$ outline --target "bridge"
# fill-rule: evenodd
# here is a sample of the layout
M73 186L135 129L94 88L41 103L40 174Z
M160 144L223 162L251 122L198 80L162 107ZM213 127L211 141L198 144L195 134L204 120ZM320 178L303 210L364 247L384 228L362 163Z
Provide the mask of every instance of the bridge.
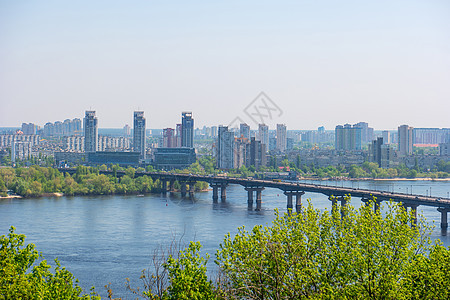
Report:
M317 184L256 179L252 178L240 178L206 175L187 174L160 172L135 172L135 176L148 176L155 180L160 180L162 193L173 192L175 181L179 182L181 186L180 193L184 197L188 194L193 197L194 190L194 186L197 181L203 181L209 183L213 191L213 201L217 202L219 198L219 190L221 200L226 201L226 189L229 184L242 185L247 192L247 201L249 209L253 209L254 200L256 200L256 210L261 210L262 206L262 191L266 188L274 188L282 190L287 198L287 210L293 210L295 197L295 208L298 213L301 209L301 197L307 192L325 194L334 206L339 201L342 207L346 204L346 196L356 197L360 198L364 202L374 201L376 210L382 201L391 201L400 202L403 207L412 211L415 218L417 218L417 207L420 205L436 207L441 214L441 228L446 229L448 225L447 213L450 212L450 199L441 197L437 197L382 191L377 191L355 188L330 186ZM100 174L113 175L120 177L125 175L125 171L99 171ZM75 169L60 168L61 172L72 174L76 173Z

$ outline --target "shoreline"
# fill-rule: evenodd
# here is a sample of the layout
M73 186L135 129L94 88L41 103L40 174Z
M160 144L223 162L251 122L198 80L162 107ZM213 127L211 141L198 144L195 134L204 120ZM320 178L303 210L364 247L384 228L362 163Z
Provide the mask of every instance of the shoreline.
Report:
M324 181L440 181L445 182L450 181L450 178L432 178L428 177L424 178L349 178L345 177L339 178L316 178L306 177L302 177L297 180L303 180Z

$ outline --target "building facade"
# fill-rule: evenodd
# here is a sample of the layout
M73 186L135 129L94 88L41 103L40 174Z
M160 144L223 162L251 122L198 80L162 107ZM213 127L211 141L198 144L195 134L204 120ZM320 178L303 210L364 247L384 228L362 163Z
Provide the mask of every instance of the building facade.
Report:
M232 169L234 166L234 133L228 129L228 126L219 126L218 130L217 151L217 158L216 160L217 164L217 168L224 169Z
M398 127L398 148L399 154L403 156L410 155L413 153L413 128L407 125L402 125Z
M95 114L95 111L86 111L85 113L84 124L84 133L85 141L84 143L85 147L85 151L86 153L98 151L97 145L98 137L98 120Z
M266 145L266 150L268 149L269 145L269 128L267 125L263 124L259 124L258 129L258 139L262 142L260 143Z
M194 121L192 116L192 112L183 112L182 115L182 126L181 143L181 147L184 147L193 148L194 128Z
M335 131L335 149L338 150L362 150L362 145L361 128L353 126L349 124L345 124L344 126L340 125L336 126Z
M140 157L141 159L145 159L146 155L146 120L144 116L144 112L142 111L135 111L134 113L133 130L133 150L140 153Z
M250 126L245 123L241 123L243 124L240 124L240 137L246 138L246 139L250 140Z
M172 128L164 128L163 131L163 147L166 148L176 148L177 146L177 138L175 135L175 130Z
M276 135L276 150L280 152L285 152L287 148L287 129L285 124L277 124Z

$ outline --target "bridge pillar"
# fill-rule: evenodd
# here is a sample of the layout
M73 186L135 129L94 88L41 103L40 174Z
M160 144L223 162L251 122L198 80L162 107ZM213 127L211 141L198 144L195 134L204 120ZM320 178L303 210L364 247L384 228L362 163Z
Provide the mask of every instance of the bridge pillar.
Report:
M213 186L213 200L216 201L218 200L218 186Z
M297 192L296 195L296 212L299 213L301 212L301 209L302 205L301 200L302 195L306 194L304 193L306 192Z
M161 189L161 193L166 194L167 192L167 181L165 180L160 180Z
M448 228L448 224L447 213L450 212L450 208L440 208L436 209L441 213L441 227L442 229L446 229Z
M170 180L169 185L169 192L172 193L174 192L174 186L175 180Z
M189 197L192 199L194 197L195 183L197 182L188 182L189 188Z
M264 190L264 189L262 186L261 188L257 188L255 189L256 191L256 210L259 211L261 210L262 206L262 190Z
M226 200L226 189L227 185L226 183L222 183L220 186L221 190L221 200L224 201Z
M252 188L246 187L245 189L248 193L248 209L251 210L252 210L253 206L253 194L255 190L256 189Z
M367 206L369 206L372 202L374 205L374 210L375 212L379 211L381 201L377 200L376 197L372 196L371 198L361 198L361 201L366 203L364 204Z
M331 197L330 195L328 199L332 202L332 211L337 208L337 197L336 197L332 195Z
M182 197L186 197L187 190L186 183L187 182L183 182L179 183L181 184L181 195Z
M218 199L218 191L220 184L216 183L210 183L211 188L212 186L213 192L213 202L215 202L216 203Z
M411 208L413 216L412 222L411 226L415 226L417 223L417 209L418 205L416 204L409 204L410 209Z
M287 209L289 213L292 211L293 207L293 200L292 202L293 195L292 191L285 191L284 193L287 197Z
M295 196L296 203L296 212L300 212L301 210L301 197L304 193L303 191L293 190L288 190L283 193L287 196L287 208L288 212L292 211L293 209L293 196Z

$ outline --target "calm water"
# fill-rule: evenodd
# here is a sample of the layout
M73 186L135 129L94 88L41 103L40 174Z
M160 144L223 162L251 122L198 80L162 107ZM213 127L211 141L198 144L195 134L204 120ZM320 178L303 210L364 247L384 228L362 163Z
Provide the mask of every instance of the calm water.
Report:
M57 256L63 266L68 268L80 281L81 286L88 290L93 284L101 295L105 296L104 285L110 282L116 297L133 298L125 289L125 278L130 278L136 287L139 283L139 277L142 269L150 267L150 260L154 249L159 245L164 245L170 242L174 236L178 238L182 236L185 242L192 240L200 241L204 247L204 252L208 252L213 260L215 251L227 232L236 233L239 226L250 228L258 224L269 224L274 218L273 210L278 207L283 213L286 209L286 199L280 190L270 189L263 190L263 210L259 212L247 211L246 193L241 186L229 186L227 190L227 202L212 204L212 192L197 193L194 200L182 199L177 195L172 196L148 195L144 197L130 196L76 197L46 198L19 200L0 200L0 235L6 234L11 224L17 228L17 233L26 234L28 243L35 243L38 249L50 263ZM412 188L413 193L427 195L431 191L432 196L447 197L450 190L450 182L410 181L382 181L336 182L319 182L323 184L410 193ZM446 246L450 246L450 236L441 236L440 223L440 215L435 208L419 206L418 210L432 223L434 221L437 227L432 234L433 238L440 238ZM330 202L324 195L308 193L302 197L305 203L309 197L317 209L330 208ZM359 199L352 199L353 205L360 205ZM210 269L215 266L211 262Z

